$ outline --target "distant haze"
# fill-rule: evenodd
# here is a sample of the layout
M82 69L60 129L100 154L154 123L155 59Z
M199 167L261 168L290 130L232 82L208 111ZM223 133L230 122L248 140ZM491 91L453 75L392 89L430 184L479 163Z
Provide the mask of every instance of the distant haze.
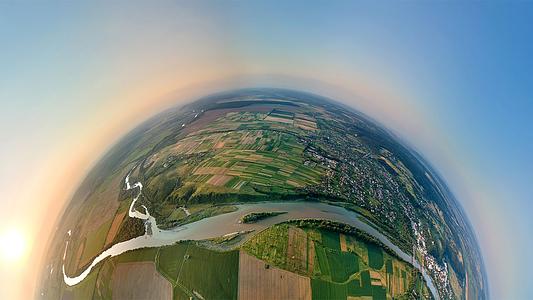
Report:
M525 299L533 297L529 272L533 267L531 260L523 260L524 249L532 249L533 203L530 191L533 144L531 117L533 110L533 39L529 29L533 27L533 3L393 3L392 7L371 1L328 3L195 2L189 3L127 1L123 3L90 4L78 3L0 3L0 102L2 106L0 121L0 174L1 204L5 215L0 229L15 227L25 232L31 241L32 253L28 261L17 265L0 262L0 299L27 299L32 297L37 270L47 240L64 205L92 165L123 135L149 117L166 108L217 91L243 87L283 87L317 93L346 103L378 120L416 148L443 174L472 221L485 257L492 295L496 299Z

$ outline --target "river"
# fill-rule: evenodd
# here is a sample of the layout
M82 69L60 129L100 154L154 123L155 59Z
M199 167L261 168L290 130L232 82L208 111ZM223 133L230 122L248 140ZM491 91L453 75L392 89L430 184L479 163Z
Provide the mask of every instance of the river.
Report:
M218 237L236 232L253 230L258 232L270 226L290 220L301 219L319 219L345 223L361 230L376 238L396 253L399 257L408 262L413 263L412 257L395 245L384 235L370 225L362 221L360 216L356 213L341 207L318 202L265 202L241 204L236 205L236 211L202 219L198 221L177 227L170 230L163 230L158 228L155 218L151 216L145 206L141 206L145 212L141 212L135 209L135 205L142 192L142 183L138 182L130 186L128 174L125 180L126 189L140 189L130 205L128 216L134 218L138 218L146 221L146 229L144 235L114 245L97 256L87 268L79 275L71 277L66 274L64 263L62 268L64 281L68 286L73 286L84 280L98 263L109 257L117 256L127 251L149 247L158 247L172 244L185 240L203 240ZM267 212L270 211L283 211L287 213L271 217L249 224L239 223L240 218L251 212ZM429 288L435 299L440 299L431 278L415 259L413 266L421 272ZM65 254L69 243L67 239L65 249Z

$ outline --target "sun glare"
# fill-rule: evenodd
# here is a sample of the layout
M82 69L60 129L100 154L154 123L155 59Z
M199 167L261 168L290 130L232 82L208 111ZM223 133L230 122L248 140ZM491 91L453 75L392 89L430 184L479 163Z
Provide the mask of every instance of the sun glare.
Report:
M27 249L27 240L22 232L16 229L11 229L3 232L0 237L0 243L2 259L7 262L16 262L21 260L25 256Z

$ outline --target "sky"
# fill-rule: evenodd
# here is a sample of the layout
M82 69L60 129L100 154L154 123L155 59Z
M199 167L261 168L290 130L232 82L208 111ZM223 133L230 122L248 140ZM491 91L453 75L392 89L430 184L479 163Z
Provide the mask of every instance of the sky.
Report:
M122 136L144 120L166 108L221 90L255 86L292 88L317 93L346 103L378 120L413 146L441 172L468 215L479 240L488 274L491 296L495 299L533 299L530 275L533 263L525 256L533 246L533 197L531 192L533 137L533 2L385 1L273 1L269 2L251 1L177 1L77 2L1 1L0 8L0 203L3 210L0 238L15 230L23 233L27 249L19 251L24 258L16 262L4 259L0 261L0 299L27 299L32 296L40 261L59 214L79 183L99 158Z

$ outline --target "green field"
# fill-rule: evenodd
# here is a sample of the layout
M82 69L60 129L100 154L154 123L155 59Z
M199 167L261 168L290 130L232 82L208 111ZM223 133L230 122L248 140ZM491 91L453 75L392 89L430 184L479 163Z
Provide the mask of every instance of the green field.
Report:
M345 300L347 297L347 290L346 285L334 283L317 279L312 279L311 283L312 291L312 295L313 299L341 299Z
M182 268L178 277L178 282L191 291L195 291L202 295L205 299L237 299L237 294L239 255L238 251L219 252L201 248L191 244L187 251L189 258L184 261Z
M359 270L359 259L355 254L348 252L345 253L327 249L326 252L329 268L330 266L331 280L334 282L344 282L348 280L351 275L357 273Z
M372 299L387 299L387 294L385 289L380 286L372 286L371 283L368 271L361 271L361 279L355 279L343 284L327 281L320 279L312 279L311 283L313 299L345 299L349 296L354 297L372 297Z
M373 244L367 244L368 253L369 261L369 266L373 268L373 269L380 270L383 266L384 261L383 260L383 252L381 248Z
M100 226L96 231L90 232L87 235L85 246L83 253L80 260L81 262L88 261L97 255L102 251L108 231L111 225L112 220L109 220Z
M158 271L174 285L174 298L177 299L184 297L187 299L196 292L206 299L236 299L237 295L238 267L238 251L219 252L199 247L192 243L185 242L170 246L161 247L157 255L156 263Z
M320 270L316 279L323 279L318 281L320 285L324 285L324 282L331 284L330 288L338 287L341 289L342 284L348 282L350 278L359 272L359 258L355 253L349 252L342 252L340 246L339 233L330 231L320 231L321 239L313 241L315 244L316 259Z
M80 283L74 287L67 287L64 293L70 295L72 295L73 299L92 299L94 294L95 287L98 275L99 267L95 267L95 269Z
M340 251L340 244L339 233L337 232L327 231L323 231L321 232L322 238L322 242L324 246L330 249Z
M171 246L161 247L157 255L156 264L159 272L164 276L171 282L175 283L176 282L186 254L189 243L180 243Z
M275 266L311 277L312 294L314 299L344 299L348 296L360 296L373 297L373 299L384 299L405 296L410 287L417 287L428 292L421 278L412 276L413 268L409 265L384 251L377 245L352 235L345 236L346 246L346 251L341 251L340 236L338 232L322 229L304 228L307 238L307 245L314 244L314 255L310 255L309 248L307 249L308 257L307 273L297 269L291 269L291 265L287 263L288 232L291 225L285 224L279 224L264 230L244 244L242 248L249 253ZM309 262L313 262L312 273L309 268Z

